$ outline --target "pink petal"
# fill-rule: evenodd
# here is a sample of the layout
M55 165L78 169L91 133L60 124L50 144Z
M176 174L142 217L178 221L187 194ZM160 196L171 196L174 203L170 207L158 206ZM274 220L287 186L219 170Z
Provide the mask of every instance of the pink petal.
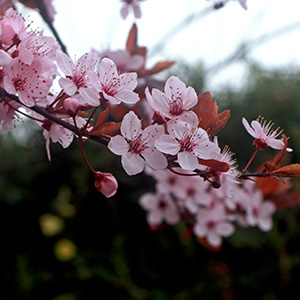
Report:
M274 149L280 150L284 148L285 146L282 140L278 140L274 138L267 138L267 140L266 141L269 146Z
M147 220L150 226L151 225L158 225L162 223L163 219L163 213L162 211L157 209L157 210L152 211L148 214L147 219Z
M258 121L254 120L251 122L251 126L254 130L256 135L256 139L257 138L265 139L266 138L266 134L265 134L263 129L261 125Z
M57 50L56 53L56 60L59 67L64 74L68 76L72 76L73 72L75 68L75 66L73 62L66 54L59 50Z
M67 78L60 78L59 81L59 83L62 89L70 96L74 95L77 90L77 86L75 84L71 79Z
M117 93L114 98L121 102L123 102L127 104L133 104L137 103L140 99L138 94L129 90L122 90L118 92Z
M273 226L273 222L271 218L263 218L265 219L260 219L258 220L258 224L259 228L263 231L267 231L271 230L272 226Z
M175 97L179 95L177 94L182 94L186 88L186 86L179 78L175 76L171 76L167 81L165 85L165 93L167 98L172 98L172 95L176 96Z
M142 157L138 154L130 152L127 152L122 155L121 162L124 169L128 175L134 175L139 173L143 171L145 163L145 162Z
M209 244L215 247L217 247L221 245L222 244L222 240L219 235L218 235L214 232L209 232L208 237L207 235L207 240Z
M149 193L145 193L139 200L139 204L146 210L154 210L157 206L158 200L158 196L154 194Z
M162 134L155 142L155 147L160 151L164 153L174 155L178 153L180 149L180 144L173 138L170 135L166 134Z
M172 225L177 225L175 224L179 223L180 219L180 215L179 214L175 208L171 208L167 209L167 210L165 214L166 223Z
M178 153L178 162L181 167L186 170L193 170L197 168L199 166L198 161L196 156L189 152L185 151Z
M86 53L79 58L76 65L79 69L79 70L86 71L93 70L97 62L98 54L95 52L88 52L90 53Z
M141 122L133 111L131 111L125 115L122 121L121 127L120 130L122 135L128 140L134 139L138 137L140 135L141 127Z
M118 135L113 137L112 137L109 142L107 146L110 151L117 155L121 155L128 151L129 149L128 143L126 141L122 136Z
M156 124L154 125L150 125L144 129L142 135L142 139L147 145L151 147L154 146L154 143L156 139L164 133L164 127Z
M151 168L159 170L162 169L166 169L168 163L166 158L162 153L155 149L151 150L146 151L146 149L142 154L142 155L147 163Z
M5 66L3 65L8 65L12 60L11 56L6 52L4 50L0 50L0 65Z
M84 105L88 105L87 104L92 106L97 107L101 104L100 103L99 95L96 89L92 88L80 88L79 91L80 94L84 100Z
M137 73L133 72L129 73L124 73L118 76L118 78L120 81L120 83L119 83L121 87L120 90L126 89L127 90L131 90L131 91L135 89L137 85Z
M196 92L193 87L190 87L186 88L182 95L183 105L184 109L187 110L193 107L197 104L198 100L198 98Z
M149 92L145 94L150 105L155 111L159 111L160 113L169 115L169 106L163 93L159 90L154 88L153 90L152 88L152 97L147 87L146 92Z
M244 126L247 131L252 137L257 138L257 134L255 132L250 126L248 122L244 117L242 120L242 122Z
M235 228L231 223L225 222L220 222L222 223L218 223L216 228L216 232L220 235L226 237L227 237L233 234L233 233L235 229Z

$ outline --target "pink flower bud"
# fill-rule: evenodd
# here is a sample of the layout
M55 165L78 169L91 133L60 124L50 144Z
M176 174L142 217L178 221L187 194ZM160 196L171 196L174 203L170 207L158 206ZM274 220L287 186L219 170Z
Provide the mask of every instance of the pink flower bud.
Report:
M95 177L96 181L95 182L95 186L99 192L103 193L107 198L111 197L111 196L115 195L116 192L118 187L118 183L116 179L112 174L108 173L100 172L96 172Z
M66 111L71 117L75 117L79 109L80 105L79 100L75 98L66 98L63 103L63 106Z

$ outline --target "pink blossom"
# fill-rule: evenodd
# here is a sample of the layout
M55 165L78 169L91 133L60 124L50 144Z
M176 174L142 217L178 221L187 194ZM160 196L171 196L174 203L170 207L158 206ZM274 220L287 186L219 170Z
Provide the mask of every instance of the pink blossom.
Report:
M251 123L251 128L245 117L244 119L243 117L242 122L245 128L250 135L255 138L254 142L253 143L257 148L258 150L262 150L268 147L269 147L280 150L284 148L285 146L283 141L281 140L276 139L282 132L277 128L274 132L272 129L273 124L270 122L267 123L263 118L258 118L257 120L253 120ZM287 151L292 151L289 147Z
M16 118L16 109L18 109L21 105L14 101L10 101L9 106L6 102L2 101L2 103L0 100L0 126L2 122L2 126L3 130L10 130L12 125L13 120Z
M127 104L134 104L139 101L139 97L137 93L133 92L137 85L137 74L133 72L129 73L124 73L119 75L117 68L114 62L107 58L103 58L99 65L99 74L92 74L93 85L94 84L101 95L113 105L123 102Z
M167 81L165 85L164 93L157 89L152 89L152 95L151 95L147 86L145 93L147 99L150 105L155 111L159 111L159 113L165 117L170 119L174 119L181 115L191 108L197 104L198 100L197 95L195 91L192 87L188 87L178 78L172 75Z
M21 42L18 46L19 53L18 58L23 62L27 64L31 64L34 58L41 58L47 56L50 52L55 44L55 40L51 37L48 37L40 35L37 36L32 34L23 40Z
M38 98L41 98L47 95L49 88L46 81L42 76L43 66L40 61L34 60L31 65L25 64L19 59L15 58L5 69L5 76L3 82L4 89L11 94L18 94L20 102L24 104L29 107L33 106Z
M238 173L236 169L236 164L235 166L236 161L232 159L233 154L230 150L227 146L223 148L222 152L217 153L214 159L223 162L227 163L230 167L230 169L226 172L216 172L219 177L220 184L220 188L218 190L226 199L226 203L228 204L228 208L232 208L236 206L229 199L233 197L234 192L236 188L236 185L240 183L237 178ZM215 137L214 141L217 146L218 144L217 137Z
M61 51L57 51L56 54L57 63L62 72L66 75L67 78L60 78L59 83L62 89L70 96L72 96L78 91L82 99L82 104L84 105L99 106L100 104L98 93L96 89L93 85L90 80L90 74L92 74L95 66L97 62L97 54L94 52L87 53L81 56L78 60L76 64L64 53Z
M108 173L100 172L96 172L95 177L96 181L95 182L95 186L99 192L103 193L107 198L111 197L116 194L118 186L118 183L116 179L112 174Z
M203 203L208 203L211 196L208 192L208 188L209 186L208 182L204 182L203 178L198 177L194 176L180 176L181 178L177 192L174 194L178 201L178 205L188 210L191 214L195 215L200 208L200 204L203 205Z
M2 30L1 37L1 42L6 45L10 46L17 43L17 42L22 40L28 36L28 34L26 31L25 21L24 17L20 14L17 13L13 8L9 8L5 13L4 17L3 18L0 22L0 26Z
M148 211L147 220L150 226L160 225L164 220L167 224L174 225L180 222L180 216L178 211L176 205L172 199L168 194L160 193L153 194L151 193L146 193L139 199L139 203L142 207L144 209Z
M134 17L137 18L141 18L141 12L139 4L139 2L144 1L142 0L121 0L123 3L123 5L121 9L121 15L123 19L126 19L129 13L130 9L132 9L134 14Z
M233 234L234 230L234 226L228 221L226 213L223 205L217 205L210 209L200 209L196 217L196 223L194 226L194 232L198 237L207 239L208 243L214 247L219 247L222 243L222 237L227 237Z
M121 127L121 135L119 135L112 137L108 145L109 150L117 155L121 155L121 162L124 169L129 175L134 175L143 171L146 162L151 167L154 169L163 169L167 167L167 161L164 155L154 148L154 141L162 134L163 134L164 128L156 124L149 126L143 130L141 128L141 122L132 110L124 116Z
M159 137L155 143L156 148L160 151L167 154L173 155L177 155L179 165L184 169L189 170L193 170L199 167L198 158L206 159L210 159L214 158L215 154L219 152L219 147L214 143L210 141L207 132L201 128L191 125L190 123L179 120L173 121L174 120L167 122L168 134L164 134L160 137Z
M275 204L270 201L263 201L263 196L260 190L256 189L255 191L250 194L248 194L248 200L246 203L246 216L245 216L247 224L251 226L258 226L261 230L265 231L269 231L272 227L273 224L272 219L272 215L276 210Z
M74 137L74 133L73 132L58 124L48 119L45 119L43 123L39 124L43 127L44 131L43 132L44 137L46 140L46 146L47 154L49 161L51 160L50 149L50 140L54 143L59 143L64 148L65 148L69 147L72 142ZM83 118L76 117L76 122L78 127L81 128L85 122ZM60 116L60 118L67 122L72 123L73 123L73 119L68 116Z

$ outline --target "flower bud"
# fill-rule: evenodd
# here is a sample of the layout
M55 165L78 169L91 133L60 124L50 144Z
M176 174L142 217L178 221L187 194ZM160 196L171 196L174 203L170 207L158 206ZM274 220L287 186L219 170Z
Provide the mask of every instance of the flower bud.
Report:
M118 187L118 183L116 179L112 174L108 173L100 172L96 172L95 177L96 181L95 182L95 186L99 192L103 193L107 198L111 197L111 196L115 195L116 192Z
M71 117L75 117L79 109L80 105L79 100L75 98L66 98L63 103L63 106L65 110Z

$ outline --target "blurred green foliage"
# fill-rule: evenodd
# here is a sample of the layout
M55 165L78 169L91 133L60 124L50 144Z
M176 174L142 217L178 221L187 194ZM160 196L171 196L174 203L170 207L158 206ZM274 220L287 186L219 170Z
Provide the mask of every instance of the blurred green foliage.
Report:
M101 145L90 141L85 142L86 154L96 170L113 173L119 182L119 190L116 196L108 200L94 188L94 178L84 163L76 141L65 151L59 145L51 144L52 161L48 162L42 133L33 129L26 122L17 125L16 132L25 125L31 128L31 134L28 139L9 133L1 134L0 161L0 222L1 234L0 261L0 300L27 299L60 300L95 299L183 300L214 299L290 299L298 290L298 279L300 275L300 231L299 208L295 207L276 213L273 228L269 233L264 233L255 228L238 228L233 236L224 240L223 249L217 253L208 251L194 239L184 239L185 224L158 231L150 231L146 222L146 214L136 202L144 192L153 190L153 180L145 175L127 176L121 167L120 160ZM249 75L248 84L238 91L228 88L212 92L212 98L217 98L220 111L230 108L232 117L219 135L220 145L228 144L236 154L240 165L244 166L254 150L251 138L240 123L243 115L250 121L260 114L285 129L286 134L291 137L290 145L295 151L285 159L292 162L300 162L300 133L298 129L300 110L300 70L282 70L268 71L252 65ZM193 68L185 66L184 74L178 74L182 80L195 87L198 93L204 92L205 73L202 67ZM258 157L257 166L274 151L266 151Z

